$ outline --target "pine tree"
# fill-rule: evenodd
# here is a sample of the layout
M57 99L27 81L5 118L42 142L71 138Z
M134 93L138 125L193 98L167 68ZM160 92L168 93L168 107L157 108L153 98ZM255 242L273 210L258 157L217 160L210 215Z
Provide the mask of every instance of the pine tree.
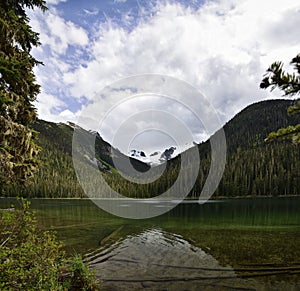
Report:
M38 33L34 32L29 25L29 20L25 9L31 9L38 8L45 12L46 8L44 0L0 0L0 31L1 35L0 42L0 184L19 181L24 182L33 175L37 163L36 158L39 148L34 141L35 132L28 127L36 119L36 111L33 105L33 102L40 91L40 87L36 82L33 68L40 63L30 54L32 47L40 45Z
M284 92L284 96L294 96L300 94L300 53L297 56L293 58L290 64L294 67L295 72L291 74L283 70L283 62L275 62L268 68L266 73L260 85L260 88L265 89L271 87L271 92L276 88L278 88ZM289 126L285 128L282 128L275 132L270 133L266 140L283 139L291 138L294 143L300 143L300 124L293 126ZM289 115L300 113L300 100L298 100L293 106L289 107L288 111Z

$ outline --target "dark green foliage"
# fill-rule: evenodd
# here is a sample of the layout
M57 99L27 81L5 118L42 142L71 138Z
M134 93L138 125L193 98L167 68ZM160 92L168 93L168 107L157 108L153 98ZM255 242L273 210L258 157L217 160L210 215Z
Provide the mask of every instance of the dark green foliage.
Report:
M34 129L40 132L38 144L42 147L39 157L41 162L32 183L25 188L19 189L28 197L46 197L50 198L69 197L85 197L85 196L79 184L73 167L72 154L72 143L73 129L71 126L61 123L57 124L40 120L37 120L33 125ZM15 191L11 189L10 193Z
M228 154L225 171L220 184L216 191L215 196L273 195L282 195L299 194L300 184L300 149L289 142L264 143L264 140L268 133L279 128L297 124L297 117L287 115L287 110L294 102L287 100L269 100L254 104L243 110L224 126L228 149ZM14 196L22 191L23 195L29 197L85 197L74 171L72 157L72 143L73 127L65 124L59 124L38 120L34 125L34 129L40 131L39 145L44 149L40 152L41 164L31 184L24 188L20 185L8 185L2 189L5 196ZM109 185L124 196L145 198L157 196L172 186L177 179L181 163L180 156L172 160L168 161L166 170L162 176L154 182L149 184L138 184L130 182L119 175L112 163L110 146L99 137L96 153L100 163L105 165L105 169L98 166ZM199 145L200 165L198 179L189 196L199 197L209 171L210 165L210 145L208 141ZM185 188L185 181L181 181L180 186L183 192ZM88 183L93 184L93 177L89 177ZM187 169L187 174L189 165L184 165ZM95 134L90 132L85 134Z
M289 126L285 128L281 128L275 132L271 132L267 138L266 137L266 141L269 141L277 139L291 139L293 143L298 144L296 143L300 143L300 124L299 124L295 126Z
M54 235L49 232L40 233L36 227L36 222L33 214L29 210L29 203L23 200L21 210L0 210L0 242L1 246L0 265L0 290L59 290L58 286L59 268L62 263L63 257L63 253L61 250L61 245L56 239Z
M291 74L283 70L283 62L276 62L271 65L268 69L266 74L263 79L260 85L261 89L266 89L270 87L272 92L276 87L283 91L284 96L292 96L300 94L300 54L292 59L291 64L296 72ZM294 144L300 143L300 124L295 126L291 125L285 128L282 128L275 132L270 133L266 140L267 141L278 139L292 139ZM297 103L289 107L288 112L291 115L295 114L300 112L300 100Z
M76 256L69 262L62 250L62 244L58 241L53 233L48 231L43 232L38 229L34 213L29 210L29 201L21 200L20 209L0 209L0 290L63 290L97 290L96 282L93 273L83 262L81 257Z
M265 195L276 195L299 194L300 184L300 149L296 147L288 142L279 142L270 144L266 144L264 140L268 133L279 127L285 127L289 124L293 125L297 123L297 118L294 116L287 116L287 109L293 102L286 100L271 100L257 103L248 107L241 112L232 120L224 126L228 149L228 157L223 177L215 195L224 196Z
M288 116L287 110L294 102L287 100L270 100L257 103L249 106L238 114L224 126L227 144L227 158L225 170L220 184L213 196L239 196L252 195L256 196L265 195L295 195L300 194L300 148L286 141L270 143L265 143L264 140L268 133L279 127L285 127L289 124L293 125L297 124L298 120L295 116ZM199 145L199 151L201 159L200 173L198 179L198 183L195 185L194 190L190 195L195 196L199 195L203 186L209 171L210 163L210 145L208 141ZM170 162L176 166L177 163L176 159Z
M32 30L29 24L29 19L26 14L25 8L33 9L38 7L44 11L47 9L43 0L1 0L0 5L0 31L1 35L0 42L0 147L0 183L7 183L19 181L24 182L33 175L37 164L36 155L40 149L34 142L35 133L27 126L34 121L36 116L36 112L32 102L35 100L40 88L35 82L35 77L33 69L39 62L31 56L30 52L33 46L39 46L39 41L38 34Z
M72 140L74 129L72 124L55 123L38 120L32 125L33 129L40 132L38 143L42 148L39 155L40 163L36 173L31 182L25 187L21 184L16 183L2 186L2 196L15 196L21 193L26 197L45 197L50 198L73 197L81 198L86 197L81 187L78 182L73 166L72 153ZM111 151L111 146L100 137L100 135L92 132L82 130L86 136L96 135L95 140L95 154L98 160L98 166L105 176L110 185L117 190L123 189L125 193L136 193L135 185L132 185L120 176L114 167ZM135 167L140 170L148 169L149 166L135 159L131 159ZM91 157L91 149L85 149L82 155L84 158L83 165L87 162L86 157ZM114 149L115 159L124 159L124 155ZM144 193L147 189L144 187Z
M279 127L285 127L289 125L296 125L298 121L296 116L288 116L287 110L293 103L293 101L285 100L267 100L269 101L264 101L253 104L244 109L239 113L230 121L224 126L228 148L229 151L234 150L235 152L238 147L243 148L242 149L260 146L265 146L264 140L270 131L274 131Z
M81 256L81 255L76 254L70 261L71 277L70 275L69 282L70 286L69 290L98 290L95 280L94 274L86 264L85 265Z
M300 54L292 59L291 64L296 72L291 74L283 70L283 62L274 62L267 70L267 72L262 81L260 85L261 88L264 89L271 87L271 92L276 88L278 88L284 92L284 96L291 96L299 94L300 90Z
M288 113L289 115L293 115L299 113L300 113L300 102L299 99L296 103L296 104L293 105L288 108Z

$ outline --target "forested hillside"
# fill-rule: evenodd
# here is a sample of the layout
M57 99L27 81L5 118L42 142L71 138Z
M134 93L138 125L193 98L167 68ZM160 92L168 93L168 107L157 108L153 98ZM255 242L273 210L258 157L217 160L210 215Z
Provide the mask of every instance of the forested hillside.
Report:
M264 140L269 132L288 125L297 123L297 116L291 117L287 115L287 109L292 103L288 100L270 100L257 103L249 106L238 114L224 126L228 149L226 167L222 180L214 196L281 195L300 194L300 147L292 144L288 141L266 143ZM38 172L30 185L25 186L13 185L2 186L2 196L12 196L21 195L31 197L85 197L74 172L72 158L72 148L73 124L57 124L39 120L32 126L39 134L39 144L43 149L40 154L40 164ZM180 156L168 162L167 169L160 179L150 184L140 185L127 181L119 175L114 166L111 151L111 146L101 138L98 133L85 131L85 134L96 135L95 151L98 167L111 187L125 195L132 197L152 197L158 195L170 187L177 178L180 165ZM209 170L210 162L210 145L208 141L198 145L201 160L201 164L198 179L190 195L195 197L199 196ZM148 169L148 165L131 158L135 168L144 171ZM124 158L123 154L113 151L118 153L116 158Z
M2 191L2 196L13 196L22 195L28 197L83 197L84 195L80 186L77 182L72 163L72 141L73 129L69 126L65 124L58 124L37 120L33 127L36 130L40 132L38 143L42 148L42 149L39 155L40 160L38 170L30 184L25 186L19 185L7 185Z
M291 143L290 141L280 142L265 142L264 140L270 132L274 131L280 128L299 123L299 116L288 116L287 109L294 102L287 100L270 100L257 103L247 107L238 114L224 126L228 149L228 153L225 171L220 184L214 196L232 196L255 195L275 195L300 194L300 147ZM206 143L199 146L200 153L204 159L210 155L203 155L209 151L209 145Z
M2 185L2 196L16 196L21 192L23 196L30 197L47 197L51 198L70 197L86 197L79 184L74 170L72 158L72 141L75 124L70 123L66 124L49 122L41 120L37 120L33 125L33 129L39 132L39 138L37 142L42 149L39 155L40 160L38 170L35 176L31 182L25 186L16 184ZM108 143L104 141L98 133L79 129L86 135L92 135L95 139L95 155L98 161L95 163L103 175L107 176L106 180L113 181L118 181L122 178L114 167L111 147ZM135 159L130 159L135 168L142 172L148 170L149 166ZM113 150L115 160L128 158L117 150ZM87 150L81 154L86 157L90 157L91 153Z

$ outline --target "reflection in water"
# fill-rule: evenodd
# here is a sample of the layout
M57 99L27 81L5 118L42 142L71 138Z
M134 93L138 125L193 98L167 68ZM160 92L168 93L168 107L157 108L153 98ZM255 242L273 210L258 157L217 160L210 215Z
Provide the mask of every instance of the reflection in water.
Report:
M300 197L275 197L271 198L235 199L214 200L200 206L198 201L185 201L163 216L145 220L128 220L113 216L96 207L91 201L82 199L32 199L31 208L37 211L37 218L42 229L54 229L59 239L63 241L68 254L73 255L74 251L82 254L93 251L89 258L97 270L98 276L104 280L105 290L138 290L142 289L155 290L292 290L300 290ZM19 205L15 199L0 198L0 209ZM131 207L127 200L121 202L119 207ZM160 208L166 203L154 205ZM209 276L214 278L203 279Z
M242 286L243 282L237 278L233 269L230 266L222 267L216 259L199 248L192 245L180 236L157 229L151 229L142 232L136 235L129 235L124 239L114 244L108 248L104 246L89 256L90 263L96 270L96 275L101 279L106 290L138 290L142 288L150 288L150 290L204 290L215 290L216 288L229 288L237 285Z

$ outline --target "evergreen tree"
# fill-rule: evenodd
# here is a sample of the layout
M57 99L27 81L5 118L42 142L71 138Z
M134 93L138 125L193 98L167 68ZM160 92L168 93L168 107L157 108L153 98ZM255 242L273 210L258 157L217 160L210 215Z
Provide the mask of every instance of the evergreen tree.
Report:
M294 67L295 72L291 74L283 70L283 62L275 62L268 68L266 73L260 85L260 88L265 89L271 87L271 92L276 88L278 88L284 92L284 96L294 96L300 94L300 53L297 56L293 58L290 64ZM294 143L300 143L300 124L293 126L289 126L285 128L282 128L275 132L270 133L266 140L281 139L291 138ZM298 100L293 106L289 107L288 112L291 115L298 113L300 113L300 100Z
M45 12L46 8L44 0L0 0L0 31L1 35L0 42L0 184L19 181L24 182L33 175L36 165L36 155L40 149L34 142L35 132L28 127L36 119L36 110L32 104L40 90L40 86L36 82L33 68L40 63L30 54L32 47L40 45L38 33L34 32L29 25L29 20L25 9L31 9L38 8Z

